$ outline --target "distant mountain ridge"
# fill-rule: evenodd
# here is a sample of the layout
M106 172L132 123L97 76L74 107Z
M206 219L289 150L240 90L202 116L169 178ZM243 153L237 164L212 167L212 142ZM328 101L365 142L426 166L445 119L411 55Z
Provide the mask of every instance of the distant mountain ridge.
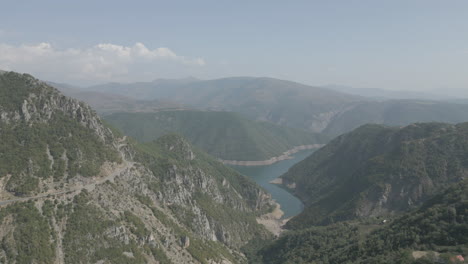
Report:
M122 84L107 84L89 87L89 90L128 96L133 96L138 99L147 100L155 99L179 103L190 108L202 110L220 110L240 113L254 120L267 121L280 125L316 132L322 132L332 136L336 136L368 123L377 123L391 125L406 125L416 122L441 122L458 123L468 121L468 104L458 103L454 101L446 101L422 100L432 98L422 96L417 94L413 96L407 94L389 97L384 100L377 100L373 98L345 93L345 89L338 91L325 87L316 87L288 81L271 78L249 77L232 77L212 80L183 79L179 80L158 80L154 82L145 82ZM411 97L424 99L402 99Z
M170 109L183 109L188 107L181 104L169 101L156 100L139 100L127 95L126 96L114 93L97 92L75 87L66 84L47 82L51 85L55 87L66 95L87 103L100 114L105 116L117 112L152 112Z
M337 136L345 132L351 131L356 128L368 123L389 125L390 126L405 126L413 123L422 122L442 122L455 124L468 121L468 104L460 103L451 103L442 101L408 100L386 100L388 101L370 102L363 102L355 104L346 111L335 115L326 128L322 132L330 136Z
M241 77L226 78L211 80L196 80L185 83L175 80L155 83L151 82L145 83L121 84L107 84L89 87L89 90L126 95L131 95L138 99L143 99L147 100L156 99L173 101L199 109L221 110L237 112L255 120L268 121L281 125L317 132L323 130L334 115L344 110L353 102L362 101L361 97L346 94L318 87L309 86L289 81L267 78Z
M126 134L142 142L148 142L168 133L177 133L182 135L195 145L213 156L223 160L246 161L262 161L278 156L295 147L305 145L322 144L327 142L328 138L324 135L276 125L268 122L253 121L233 112L206 111L182 110L180 111L161 111L154 113L117 113L105 116L105 120L114 126L120 129Z
M406 100L410 99L417 100L444 100L455 99L457 96L451 96L439 94L435 94L430 92L414 91L395 90L391 90L375 88L359 88L347 86L339 85L326 85L322 87L350 94L366 97L378 100Z

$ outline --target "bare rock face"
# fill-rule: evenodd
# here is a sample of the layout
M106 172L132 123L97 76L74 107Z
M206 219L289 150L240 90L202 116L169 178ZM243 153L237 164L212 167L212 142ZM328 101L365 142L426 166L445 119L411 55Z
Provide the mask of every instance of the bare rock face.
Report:
M190 245L190 238L186 236L185 236L181 238L181 243L183 248L185 249L189 247Z

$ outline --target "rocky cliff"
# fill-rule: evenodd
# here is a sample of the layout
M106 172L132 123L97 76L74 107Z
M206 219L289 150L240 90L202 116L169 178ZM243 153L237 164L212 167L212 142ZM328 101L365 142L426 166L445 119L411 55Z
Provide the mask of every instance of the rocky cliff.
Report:
M241 263L246 261L239 249L253 237L270 237L269 233L255 221L255 217L269 211L273 204L269 196L254 183L194 148L181 137L170 135L148 144L140 145L107 128L88 106L64 96L51 87L31 76L9 72L0 75L0 226L0 261L10 263Z

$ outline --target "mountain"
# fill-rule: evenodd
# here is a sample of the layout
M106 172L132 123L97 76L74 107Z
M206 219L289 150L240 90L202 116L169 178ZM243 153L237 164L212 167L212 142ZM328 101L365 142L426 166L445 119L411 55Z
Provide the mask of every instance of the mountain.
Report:
M287 227L295 229L318 224L324 224L358 218L373 216L385 216L411 209L430 198L439 190L451 183L459 181L467 176L468 123L454 125L438 123L420 123L402 127L388 127L380 125L365 125L349 133L340 136L304 160L290 168L288 172L280 177L286 185L306 203L305 210L287 223Z
M225 160L267 160L273 157L279 156L284 152L296 146L325 143L326 137L322 135L280 126L266 122L253 121L233 112L183 110L185 111L161 111L154 113L117 113L105 116L105 120L125 133L142 142L152 141L165 134L173 132L182 135L197 147L218 158Z
M146 144L140 144L121 136L119 132L104 125L91 108L85 104L64 96L54 88L26 74L8 72L0 75L0 262L5 263L244 263L246 258L241 254L240 248L253 238L262 237L266 239L272 235L256 222L256 217L271 211L274 205L269 195L250 180L193 147L184 139L175 135L168 135Z
M58 89L67 96L77 99L86 103L102 115L106 115L117 112L152 112L171 109L182 109L186 107L181 104L175 103L176 102L157 100L139 100L129 96L125 96L117 94L89 91L66 84L49 82L47 83Z
M418 122L435 122L458 123L468 121L468 104L460 103L454 103L439 101L405 100L390 100L379 102L363 102L355 104L346 111L338 114L330 121L323 133L332 136L336 136L354 129L360 126L368 123L383 124L393 126L404 126Z
M97 174L105 162L118 162L120 158L113 141L111 132L103 126L99 118L95 116L93 110L85 104L65 97L51 87L27 75L21 75L14 73L5 73L0 76L0 111L1 133L0 147L2 155L0 161L0 174L3 178L5 190L19 194L29 194L46 191L46 182L52 179L55 184L60 184L78 176L89 177Z
M170 80L155 82L120 84L114 83L101 85L87 88L91 90L107 93L116 93L122 95L131 95L137 99L146 100L156 99L173 101L200 109L206 109L238 112L252 119L272 122L277 124L315 132L319 132L325 128L332 117L346 109L355 102L365 100L360 97L346 94L327 89L305 85L289 81L267 78L241 77L233 77L213 80L195 80L191 79L188 81Z
M375 88L360 88L347 86L337 85L327 85L322 87L345 93L350 94L366 97L378 100L405 99L433 100L439 100L443 99L446 100L453 99L456 98L452 96L436 94L428 92L409 91L399 90L390 90Z
M457 260L457 256L468 257L468 226L467 222L468 212L468 180L451 185L417 209L390 220L369 219L364 222L352 222L335 224L324 227L314 227L287 233L274 242L270 242L260 250L254 258L256 263L266 263L270 264L291 263L385 263L465 263Z
M238 77L210 80L185 79L179 80L162 80L158 81L122 84L114 83L90 87L89 90L105 93L112 93L126 96L130 95L140 100L151 100L155 99L174 102L189 106L193 109L230 111L240 113L251 119L271 122L276 124L314 132L323 132L333 137L350 131L362 125L369 123L376 123L390 125L406 125L416 122L441 122L458 123L468 121L468 105L450 102L436 101L427 100L432 99L440 100L441 98L418 96L384 96L386 100L378 100L372 98L353 95L325 87L315 87L288 81L269 78ZM426 100L409 100L403 98L422 98Z

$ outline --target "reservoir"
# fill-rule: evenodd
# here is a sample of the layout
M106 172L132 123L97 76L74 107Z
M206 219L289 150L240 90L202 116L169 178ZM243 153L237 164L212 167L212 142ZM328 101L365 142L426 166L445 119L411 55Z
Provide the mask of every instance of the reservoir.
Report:
M316 150L303 150L292 155L294 159L284 160L271 165L261 166L230 166L242 174L249 177L271 194L273 199L281 205L281 209L284 213L283 218L288 218L299 214L303 209L303 203L296 197L284 189L275 184L271 184L270 182L286 172L291 167L295 164L301 161L314 152Z

